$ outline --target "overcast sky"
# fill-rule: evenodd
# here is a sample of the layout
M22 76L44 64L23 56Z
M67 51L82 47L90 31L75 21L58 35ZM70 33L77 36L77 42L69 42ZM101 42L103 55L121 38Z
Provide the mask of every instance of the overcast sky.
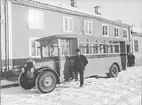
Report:
M97 5L100 5L101 7L100 11L102 15L109 18L121 20L122 22L127 23L131 25L133 24L134 25L137 27L142 29L142 0L76 0L78 8L83 9L94 12L94 8L93 7ZM53 0L51 1L56 1L69 5L70 1L71 0Z

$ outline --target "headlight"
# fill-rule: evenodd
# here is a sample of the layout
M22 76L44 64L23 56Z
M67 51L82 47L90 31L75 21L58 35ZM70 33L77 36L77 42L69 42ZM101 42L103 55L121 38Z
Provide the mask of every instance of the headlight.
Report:
M34 71L34 68L31 68L31 73L35 72Z
M21 70L23 74L25 71L25 69L23 68Z

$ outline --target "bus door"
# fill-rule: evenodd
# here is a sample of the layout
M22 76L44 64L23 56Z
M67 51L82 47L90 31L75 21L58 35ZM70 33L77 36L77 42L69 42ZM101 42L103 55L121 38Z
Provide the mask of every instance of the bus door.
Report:
M61 81L63 79L67 80L71 79L69 78L73 76L72 73L73 60L73 56L75 56L77 47L77 39L73 38L66 38L58 40L61 42L59 42L60 48L59 46L60 52L60 77Z
M124 41L120 41L120 55L121 59L122 69L125 70L126 68L127 62L126 64L127 60L126 49L125 42Z

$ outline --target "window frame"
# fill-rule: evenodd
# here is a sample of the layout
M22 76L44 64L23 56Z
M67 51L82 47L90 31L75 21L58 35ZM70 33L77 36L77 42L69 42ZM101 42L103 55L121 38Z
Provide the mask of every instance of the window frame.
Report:
M114 37L116 38L120 38L120 32L119 28L120 27L114 26ZM116 34L115 29L115 28L118 29L118 36L115 36L115 32Z
M37 53L36 56L33 56L32 53L32 41L40 38L41 37L29 37L29 56L32 58L40 58L41 56L41 51L38 52L40 52L39 56ZM40 45L40 43L38 41L37 43L39 43L39 47ZM37 51L38 49L36 49L36 53ZM37 44L36 43L36 45L37 48ZM41 49L39 49L39 50L40 50Z
M139 43L137 39L134 39L134 48L134 52L139 52ZM136 48L136 43L135 42L137 42L137 46Z
M72 33L74 32L74 18L69 16L63 16L63 32L67 32ZM67 19L68 23L67 28L68 26L68 30L66 30L65 25L65 19ZM69 20L71 19L73 23L72 24L72 32L70 29L70 25Z
M109 35L109 25L107 24L102 24L102 35L108 37ZM103 34L103 30L104 32L103 27L106 26L107 28L107 35Z
M84 20L84 33L87 35L93 35L93 21L88 20ZM91 25L91 33L89 33L89 24L88 26L89 22ZM87 28L87 33L86 30L86 26ZM86 25L87 22L87 27Z
M123 32L123 37L124 39L128 39L128 29L124 28L123 27L123 31L126 31L127 35L127 37L124 37L124 33Z

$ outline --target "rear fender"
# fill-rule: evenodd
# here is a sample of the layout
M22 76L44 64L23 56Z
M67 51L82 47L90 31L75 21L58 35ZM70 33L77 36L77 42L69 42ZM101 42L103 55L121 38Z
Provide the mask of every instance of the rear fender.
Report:
M44 67L46 68L41 68L37 70L36 75L37 75L36 78L41 72L46 71L50 71L54 73L56 75L57 83L58 85L60 82L60 81L58 73L54 70L50 69L52 68Z

